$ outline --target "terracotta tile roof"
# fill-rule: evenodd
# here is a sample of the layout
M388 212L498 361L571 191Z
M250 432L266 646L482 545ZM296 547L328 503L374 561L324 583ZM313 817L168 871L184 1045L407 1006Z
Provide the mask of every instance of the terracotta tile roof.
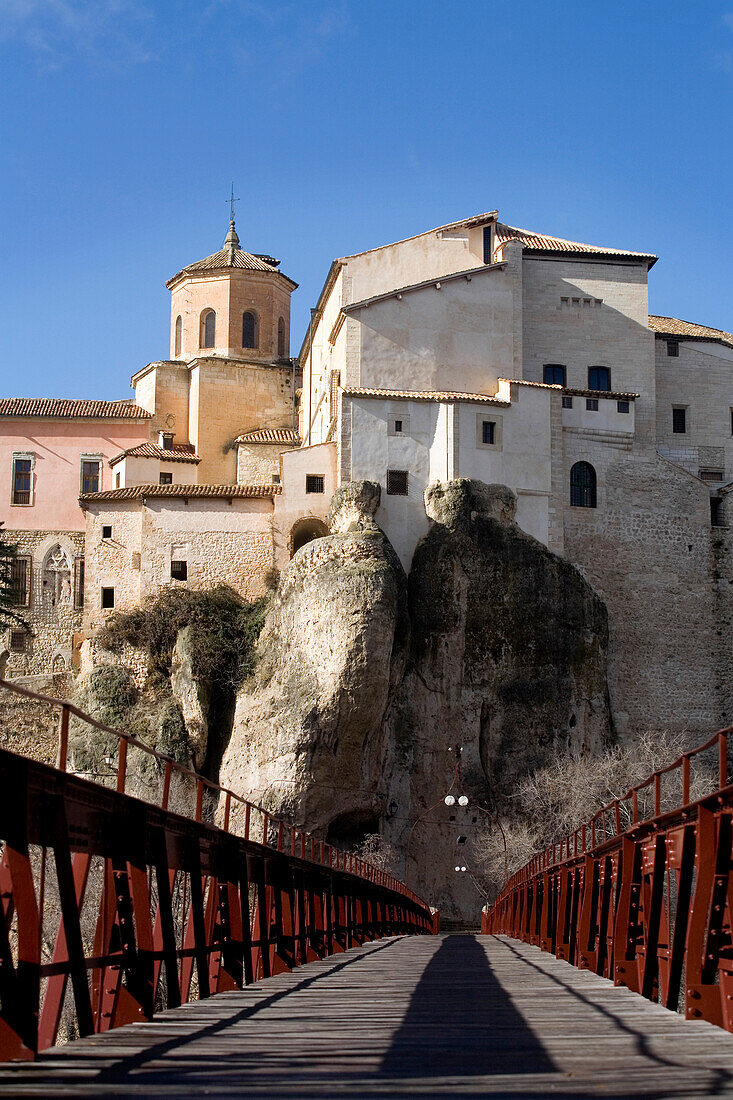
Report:
M564 388L562 391L565 395L618 400L634 400L640 396L637 392L604 391L575 388Z
M349 396L383 398L405 399L421 401L438 401L455 402L459 401L488 403L508 407L510 403L485 394L466 393L447 391L411 391L370 388L361 388L345 387L342 392Z
M119 489L107 490L95 493L80 494L79 502L116 501L134 500L157 497L180 498L220 498L224 499L243 498L263 498L272 497L282 492L282 486L278 484L262 485L176 485L142 484Z
M0 416L9 417L24 417L134 419L146 420L151 419L151 414L130 400L105 401L101 400L36 398L37 399L6 398L0 400Z
M236 443L261 444L282 444L296 447L300 445L300 440L297 430L290 428L265 428L243 434L236 439Z
M279 261L269 256L258 254L252 254L241 249L233 220L223 248L212 254L183 268L165 283L169 288L182 276L195 273L230 269L253 270L279 274L296 288L297 284L279 271Z
M657 261L656 255L582 243L537 233L533 231L513 227L496 222L496 241L497 245L513 240L518 240L528 249L535 251L581 253L628 258L637 258L651 261L650 265Z
M200 463L200 458L194 451L192 445L187 444L174 446L166 449L152 442L147 442L125 450L111 459L108 465L113 466L126 457L144 457L155 458L171 462Z
M656 334L666 336L677 336L683 338L695 340L704 340L717 342L733 348L733 334L725 331L681 320L676 318L654 315L649 315L649 326Z

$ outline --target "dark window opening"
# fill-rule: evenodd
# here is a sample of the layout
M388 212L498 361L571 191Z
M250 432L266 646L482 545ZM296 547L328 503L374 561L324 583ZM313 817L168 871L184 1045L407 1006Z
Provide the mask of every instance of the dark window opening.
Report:
M306 493L324 493L325 489L325 482L324 475L315 475L311 474L306 476L306 482L305 489Z
M492 225L490 224L483 227L483 260L485 264L490 264L492 261Z
M387 495L399 495L408 496L408 472L403 470L387 470Z
M99 491L100 471L100 461L83 461L82 466L82 493L95 493Z
M114 593L115 593L114 587L102 587L101 592L101 607L104 609L112 609L115 605Z
M28 606L30 601L30 585L31 559L27 557L14 557L11 562L11 578L13 601L16 606Z
M402 433L403 429L403 420L395 420L394 425L394 429L395 433Z
M84 557L79 557L75 559L74 578L74 607L77 609L82 608L84 603L84 589L85 561Z
M311 518L299 521L295 524L291 531L290 539L291 547L291 557L303 546L312 540L326 536L328 533L328 529L324 523L317 519Z
M183 581L187 580L187 561L183 560L178 560L174 561L171 561L171 578L177 580Z
M701 480L711 482L722 482L724 479L724 470L718 469L704 468L706 469L699 469L698 475Z
M10 634L10 651L16 653L22 653L26 651L26 634L22 631L13 630Z
M272 477L272 484L280 484L281 480L281 478L279 474L273 474Z
M28 505L31 503L31 488L32 464L30 459L15 459L13 465L13 504Z
M215 347L215 336L216 316L214 310L209 310L204 313L202 318L200 346L206 349Z
M121 474L122 473L118 472L115 475L115 488L120 488L121 482Z
M582 461L574 464L570 472L570 502L572 506L593 508L597 507L596 474L594 468L588 462Z
M572 396L562 396L562 408L573 408L573 400Z
M586 398L586 410L591 411L598 411L599 407L598 399L594 399Z
M159 472L159 485L172 485L172 472Z
M482 443L488 445L493 445L495 442L495 435L496 423L489 421L482 421Z
M285 325L284 319L280 316L278 323L278 358L284 358L287 356Z
M667 340L667 355L671 357L679 357L679 341L675 340Z
M175 356L179 356L181 352L182 324L182 319L180 315L176 319L175 325L174 352Z
M112 525L102 525L102 539L112 539Z
M686 434L686 408L673 408L672 413L672 429L674 434Z
M545 364L543 367L543 380L545 384L552 385L559 385L565 388L566 382L566 366L558 364Z
M610 369L606 367L596 366L588 368L588 388L595 391L611 391L611 386Z
M162 449L169 450L173 447L174 433L161 433L162 445Z
M256 314L250 310L243 313L242 340L242 347L248 349L255 349L258 345L257 320Z
M630 411L630 402L627 400L618 400L617 403L617 412L619 413L628 414Z
M711 522L711 526L715 526L719 527L724 525L722 510L722 500L717 497L711 497L710 502Z

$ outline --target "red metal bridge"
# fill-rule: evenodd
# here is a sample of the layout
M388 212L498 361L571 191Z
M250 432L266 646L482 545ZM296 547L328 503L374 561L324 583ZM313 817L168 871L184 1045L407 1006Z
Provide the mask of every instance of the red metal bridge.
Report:
M0 750L0 1059L0 1093L11 1095L182 1096L200 1092L213 1096L460 1095L679 1097L733 1094L733 970L731 849L733 789L728 783L727 730L638 786L514 875L492 907L482 914L482 935L440 935L437 915L404 884L354 856L337 851L148 748L133 737L97 724L67 703L46 700L61 710L57 768ZM101 782L67 772L70 715L115 740ZM713 750L718 764L714 789L696 797L694 766ZM3 682L15 694L33 694Z

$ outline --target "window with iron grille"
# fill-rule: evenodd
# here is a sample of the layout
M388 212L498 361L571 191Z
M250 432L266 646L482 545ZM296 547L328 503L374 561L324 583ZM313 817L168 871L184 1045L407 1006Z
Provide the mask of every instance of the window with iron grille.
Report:
M562 398L562 408L573 408L573 397L565 395Z
M187 561L183 560L171 560L171 578L182 581L187 580Z
M487 445L492 445L495 443L496 425L495 421L488 421L484 420L482 423L482 442Z
M686 408L681 407L672 409L672 430L674 434L686 434Z
M564 365L556 364L545 364L543 367L543 380L545 384L552 385L559 385L565 387L566 383L566 369Z
M10 645L9 647L11 652L22 653L26 651L26 635L24 631L14 630L10 634Z
M588 389L598 391L610 391L611 387L610 368L599 366L593 366L588 368Z
M324 475L318 475L310 474L306 476L305 493L324 493L325 489L325 484Z
M590 463L582 461L574 464L570 472L570 502L572 506L595 508L597 504L597 486L595 470Z
M590 399L589 397L586 401L586 410L591 411L598 411L599 407L598 399Z
M32 481L32 473L33 463L30 457L13 456L12 487L12 505L31 505Z
M699 469L699 478L704 481L713 482L722 482L724 479L724 471L720 469L714 469L707 468L703 469Z
M159 477L159 485L172 485L172 472L160 472Z
M99 491L101 487L100 483L101 465L101 461L94 459L83 459L81 471L81 489L82 493L95 493Z
M408 471L400 470L387 470L387 495L399 495L408 496Z
M77 609L83 608L84 600L84 585L85 563L84 557L76 557L74 565L74 607Z
M26 607L30 605L31 577L31 568L32 560L30 556L17 556L12 559L11 566L11 577L15 605Z

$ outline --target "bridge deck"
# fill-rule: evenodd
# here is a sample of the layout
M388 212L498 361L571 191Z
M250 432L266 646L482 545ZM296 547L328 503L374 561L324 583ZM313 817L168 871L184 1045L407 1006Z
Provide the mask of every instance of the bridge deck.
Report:
M645 1097L733 1096L733 1037L705 1022L690 1022L602 979L505 937L450 936L386 939L234 992L162 1014L151 1023L134 1025L47 1052L34 1064L0 1067L0 1093L22 1096L138 1096L295 1097L445 1095Z

